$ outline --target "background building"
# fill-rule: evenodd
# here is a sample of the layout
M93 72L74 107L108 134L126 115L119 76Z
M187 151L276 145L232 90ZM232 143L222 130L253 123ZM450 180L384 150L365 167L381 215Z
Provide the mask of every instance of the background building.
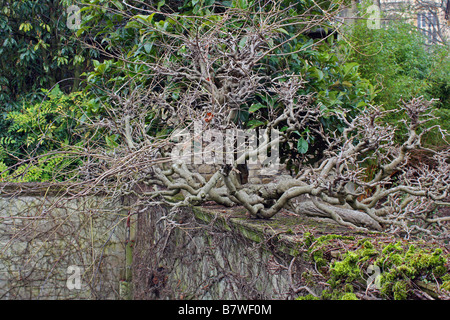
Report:
M346 24L350 24L356 19L373 19L377 17L374 7L379 8L380 27L388 25L390 21L397 20L402 20L410 22L419 28L428 38L428 43L435 43L448 44L450 37L450 0L374 0L373 3L355 0L343 11L342 16Z

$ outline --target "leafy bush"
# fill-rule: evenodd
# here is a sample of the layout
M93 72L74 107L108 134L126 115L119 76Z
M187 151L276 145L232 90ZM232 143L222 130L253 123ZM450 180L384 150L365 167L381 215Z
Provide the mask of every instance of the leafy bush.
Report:
M96 50L84 48L74 35L74 31L69 29L66 24L67 19L66 8L74 2L70 0L47 0L35 1L31 0L11 1L0 0L0 103L5 104L9 107L26 94L36 91L40 88L50 88L61 82L62 89L67 92L72 91L77 91L80 83L80 75L90 63L89 58L98 54Z
M123 58L98 61L94 61L94 70L86 74L88 86L98 106L98 114L104 112L102 105L110 105L108 96L119 95L125 96L137 88L159 92L164 92L164 106L175 106L184 98L193 85L191 80L177 77L175 82L173 75L153 77L155 73L152 68L167 65L178 65L177 69L190 68L189 39L216 32L217 23L224 17L215 12L219 10L231 10L226 24L219 24L221 37L231 34L235 35L239 46L244 47L247 39L238 32L246 25L245 29L258 28L258 10L269 10L272 2L246 1L185 1L182 7L175 10L177 15L152 14L146 15L130 12L126 15L116 13L123 9L122 4L116 1L99 1L106 7L113 8L109 11L95 6L86 7L85 13L89 15L77 35L87 35L104 44L105 48ZM314 100L322 106L322 110L330 114L323 117L319 125L330 131L343 130L344 125L331 114L344 111L351 117L372 101L375 95L375 87L367 80L363 79L360 75L357 63L343 61L339 57L332 39L320 42L302 34L298 24L289 21L308 10L307 18L311 13L322 14L318 8L308 1L283 1L280 6L286 6L285 27L277 30L278 35L268 41L268 46L274 48L270 55L264 56L254 68L262 76L270 79L283 78L287 81L286 70L291 74L302 76L305 83L300 94L311 94ZM240 105L234 121L243 127L252 128L264 126L269 112L283 112L278 93L267 93L264 89ZM306 160L306 156L321 157L324 143L311 127L302 132L297 132L297 141L282 146L282 161L289 158L293 159L286 164L295 171L300 162ZM150 134L156 135L165 134L168 129L161 117L153 112L149 112L146 119ZM221 60L217 59L212 68L211 74L220 76ZM319 5L334 11L333 2L324 2ZM212 54L227 49L218 44L214 49L209 49ZM235 13L244 8L250 13L244 17ZM165 9L165 1L160 1L158 5ZM205 92L208 92L208 86L202 83ZM113 137L114 133L108 131L107 135ZM324 28L331 27L324 22ZM215 7L218 3L223 6L219 8ZM221 81L217 78L210 81ZM235 14L235 20L230 19ZM257 6L264 4L263 8Z
M6 115L5 130L0 133L0 163L4 173L6 167L10 167L11 173L10 179L14 181L32 181L49 180L59 169L71 167L76 160L70 160L62 157L57 151L69 146L74 146L81 141L77 127L77 119L82 113L85 96L83 92L75 92L67 95L60 90L58 85L52 90L41 89L45 97L41 100L23 101L23 105L19 110L11 111Z
M346 40L354 49L349 52L348 59L359 64L359 69L362 77L368 79L378 87L375 103L382 105L387 111L397 106L400 99L407 100L413 97L423 96L427 99L435 98L440 100L436 104L435 115L441 118L430 125L439 124L445 129L450 129L450 47L441 45L426 45L426 38L416 27L408 23L399 21L390 21L388 25L379 29L368 29L365 20L355 23L352 33ZM430 145L439 146L442 142L437 132L426 137L426 142ZM402 119L402 115L392 114L389 121L395 124ZM402 139L403 131L399 130L397 137L398 141Z

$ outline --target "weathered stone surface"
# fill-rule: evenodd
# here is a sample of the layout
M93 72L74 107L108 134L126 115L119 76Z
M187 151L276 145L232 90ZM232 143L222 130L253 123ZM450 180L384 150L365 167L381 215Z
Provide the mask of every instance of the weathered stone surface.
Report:
M43 187L43 194L35 191L28 193L26 188L14 197L0 197L0 299L105 299L118 298L120 273L124 266L124 250L125 228L124 215L116 211L114 203L107 205L103 197L87 197L69 200L55 196L54 193L46 193ZM79 268L80 288L68 288L68 282L76 272L68 272L70 265Z
M128 213L118 211L121 203L108 201L100 196L89 196L75 199L61 198L43 188L43 193L30 193L25 189L14 197L0 197L0 239L1 243L0 270L0 299L197 299L288 299L297 297L294 289L303 284L302 273L307 269L313 267L303 255L301 238L296 231L307 228L305 221L280 214L268 221L249 219L242 208L226 209L222 207L185 208L169 219L161 219L169 213L164 207L157 206L130 219L131 230L126 230ZM80 267L81 289L69 289L68 284L75 273L67 271L70 266ZM324 232L336 232L335 225L329 224ZM311 226L317 230L321 227ZM128 233L130 241L126 242Z
M133 269L134 299L292 299L299 295L294 289L303 284L302 272L309 268L314 268L302 254L302 242L294 235L287 235L286 229L276 227L276 221L249 220L241 211L209 207L186 209L178 215L176 221L183 223L174 227L164 224L160 218L167 213L164 208L156 208L139 216L137 224L136 247L134 252Z

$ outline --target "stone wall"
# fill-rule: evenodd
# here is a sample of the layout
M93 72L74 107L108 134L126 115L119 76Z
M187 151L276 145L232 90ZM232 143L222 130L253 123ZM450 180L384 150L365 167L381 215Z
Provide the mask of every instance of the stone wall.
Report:
M304 285L302 275L304 271L315 268L304 254L301 233L308 229L308 221L280 214L269 221L248 218L242 208L227 209L217 206L207 206L200 208L184 208L170 214L166 208L157 206L132 216L120 211L122 200L113 201L100 196L88 196L81 198L60 195L54 187L31 192L17 186L17 192L2 193L0 200L0 299L292 299L301 294L295 289ZM80 271L79 279L80 287L76 286L76 270ZM333 225L326 232L334 232ZM320 233L314 225L316 235Z
M247 218L243 210L238 208L225 210L219 207L207 207L181 210L169 220L162 218L168 214L166 208L157 207L138 217L137 224L133 264L133 298L138 299L214 299L218 300L251 299L293 299L308 292L296 290L305 284L301 273L315 268L304 254L302 237L294 234L288 226L291 222L295 228L305 226L304 221L292 221L289 217L281 215L276 219L265 221ZM323 287L311 288L320 292Z
M107 202L104 197L92 196L71 199L67 196L61 197L55 187L46 188L43 186L37 191L28 184L29 190L16 185L16 190L10 189L7 193L3 187L0 199L0 299L108 299L119 298L119 281L125 277L125 263L126 213L117 211L118 201Z

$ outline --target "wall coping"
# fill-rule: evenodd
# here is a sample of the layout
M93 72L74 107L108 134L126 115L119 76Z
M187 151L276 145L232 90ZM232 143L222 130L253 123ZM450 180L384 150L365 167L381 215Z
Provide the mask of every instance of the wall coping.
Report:
M16 183L2 182L0 185L0 197L7 198L11 197L20 196L74 196L83 190L82 184L64 182L60 182L56 183L52 182L30 182ZM83 193L82 196L97 195L103 195L103 192L93 192Z
M332 234L343 234L355 237L355 240L359 239L367 238L368 234L343 226L331 221L319 220L316 218L284 212L279 213L270 219L266 219L250 218L246 213L245 208L241 207L226 208L221 206L203 206L201 207L193 207L192 210L197 221L204 224L211 224L225 231L231 231L236 233L251 241L259 243L270 242L279 251L294 257L299 255L303 251L304 241L304 236L309 230L314 232L315 236L322 236ZM369 232L373 235L387 235L377 232Z

